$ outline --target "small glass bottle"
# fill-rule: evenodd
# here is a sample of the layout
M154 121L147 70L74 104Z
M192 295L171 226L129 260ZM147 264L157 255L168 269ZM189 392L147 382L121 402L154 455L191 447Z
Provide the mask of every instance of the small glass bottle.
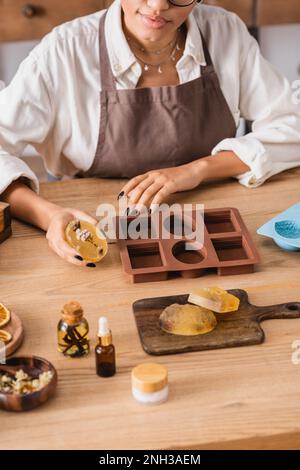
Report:
M99 322L98 338L99 342L95 349L96 365L96 371L98 376L105 377L109 377L113 376L116 372L115 348L112 342L112 335L111 331L108 326L108 321L106 317L100 317Z
M74 300L64 305L62 312L62 319L59 321L57 329L58 337L58 351L69 357L80 357L89 353L89 339L88 335L89 331L89 326L87 321L83 316L83 310L80 304Z

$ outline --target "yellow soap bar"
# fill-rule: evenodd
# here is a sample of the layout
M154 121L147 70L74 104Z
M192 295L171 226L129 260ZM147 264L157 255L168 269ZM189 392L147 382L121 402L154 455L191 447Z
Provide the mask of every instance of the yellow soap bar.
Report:
M83 220L72 220L68 225L66 229L66 239L70 246L74 248L82 257L84 260L92 262L98 262L107 254L108 248L107 242L105 237L101 233L96 226Z
M159 318L160 327L166 332L176 335L191 336L209 333L211 331L217 326L217 321L213 312L195 305L185 304L171 304L163 310Z
M237 297L229 293L225 290L221 288L217 287L211 287L207 288L202 288L194 292L189 295L188 302L208 309L218 313L227 313L237 311L239 307L240 301Z

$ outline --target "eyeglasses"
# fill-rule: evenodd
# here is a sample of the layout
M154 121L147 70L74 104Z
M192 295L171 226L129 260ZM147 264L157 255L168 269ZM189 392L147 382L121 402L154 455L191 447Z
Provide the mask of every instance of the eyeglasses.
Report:
M195 4L195 0L168 0L171 4L177 7L186 7L192 5L194 2ZM203 3L203 0L196 0L196 4L197 3Z

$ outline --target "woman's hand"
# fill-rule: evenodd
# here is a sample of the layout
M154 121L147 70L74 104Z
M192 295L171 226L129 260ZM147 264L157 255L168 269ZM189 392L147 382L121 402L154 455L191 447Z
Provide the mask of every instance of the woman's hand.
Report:
M130 207L135 206L143 205L152 209L156 204L160 204L171 194L182 191L190 190L195 188L204 180L205 174L205 162L199 162L198 160L187 164L176 167L167 168L158 170L152 170L144 174L132 178L122 189L119 196L127 196Z
M46 233L46 238L51 249L62 258L68 262L78 266L83 266L94 267L96 264L84 262L79 254L67 242L65 236L65 230L69 222L76 219L84 220L93 224L96 225L97 221L87 214L78 210L70 208L61 208L54 211L50 218L48 229Z
M70 247L66 241L65 234L65 230L69 222L74 219L82 219L96 225L97 221L84 212L70 208L63 208L41 197L21 181L13 181L1 196L1 200L9 203L11 208L11 213L13 217L36 226L46 232L46 237L50 246L60 257L73 264L81 266L95 267L94 263L86 263L74 249Z

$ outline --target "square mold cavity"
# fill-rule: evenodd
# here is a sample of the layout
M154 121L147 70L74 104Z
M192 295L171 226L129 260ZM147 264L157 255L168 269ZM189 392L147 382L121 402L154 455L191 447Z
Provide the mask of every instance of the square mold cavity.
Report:
M162 224L162 228L163 232L167 235L171 235L171 239L173 236L177 238L191 237L195 230L195 224L191 216L192 215L177 214L175 213L163 218Z
M235 232L236 228L233 221L233 215L231 210L225 210L227 211L222 211L210 213L209 212L204 214L204 220L207 231L211 234L216 234L230 232Z
M161 267L163 264L161 256L159 247L159 243L153 243L142 243L134 245L128 245L127 248L130 262L132 269L149 268Z
M235 237L215 239L211 240L215 250L218 258L220 262L244 260L249 258L242 236L238 236L240 237Z
M128 216L130 217L119 217L118 222L119 226L117 229L118 238L126 239L130 240L137 239L137 240L142 239L149 240L153 239L157 239L157 231L154 223L152 223L151 217L144 216L140 216L136 217ZM130 236L130 231L132 229L135 236L136 234L136 238Z

